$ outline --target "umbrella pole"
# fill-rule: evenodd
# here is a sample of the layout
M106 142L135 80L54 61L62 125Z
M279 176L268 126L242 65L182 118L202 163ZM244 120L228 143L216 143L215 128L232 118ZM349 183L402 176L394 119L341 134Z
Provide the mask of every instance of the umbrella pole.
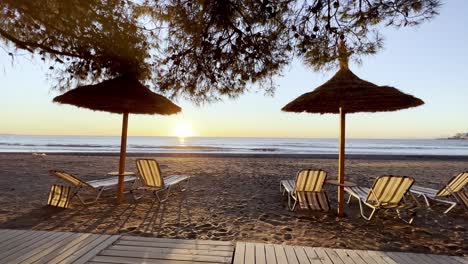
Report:
M338 187L338 216L342 217L343 215L344 217L344 188L343 183L344 185L345 157L345 113L342 107L340 107L340 127L339 150L339 161L338 176L338 180L340 185Z
M127 140L128 118L128 113L124 113L123 116L122 128L121 139L120 158L119 163L118 187L117 196L117 203L119 204L122 202L123 198L123 181L125 169L126 151Z

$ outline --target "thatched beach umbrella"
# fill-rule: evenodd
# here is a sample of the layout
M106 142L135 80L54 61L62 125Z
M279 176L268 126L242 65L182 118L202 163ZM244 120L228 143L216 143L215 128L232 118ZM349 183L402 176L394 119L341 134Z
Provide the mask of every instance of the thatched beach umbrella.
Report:
M117 201L121 203L123 192L123 174L125 170L126 143L127 139L128 113L139 114L151 114L170 115L180 112L182 109L163 96L154 93L132 76L125 75L93 85L81 86L69 91L62 95L56 97L52 100L57 103L68 104L93 110L123 114L123 118L120 155L119 168L119 179L117 197Z
M395 88L387 86L378 86L369 82L359 78L348 69L348 60L342 46L339 71L328 81L311 92L303 94L283 107L281 111L292 112L298 112L317 113L324 114L329 113L340 114L339 160L338 180L340 184L338 188L338 216L344 216L344 182L345 136L345 113L394 111L407 108L416 107L425 103L420 99L404 93Z

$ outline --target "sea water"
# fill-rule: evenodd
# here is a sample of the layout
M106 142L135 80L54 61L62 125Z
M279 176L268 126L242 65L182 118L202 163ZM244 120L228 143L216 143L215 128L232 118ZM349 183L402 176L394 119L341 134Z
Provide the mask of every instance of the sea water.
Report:
M129 136L127 144L127 152L132 153L221 153L244 154L337 154L338 139L298 138L255 138L197 137L179 138L175 137ZM26 152L37 153L60 152L82 152L117 153L120 149L120 136L69 136L19 135L0 135L0 152ZM346 139L346 154L383 155L435 155L468 156L468 140L426 139Z

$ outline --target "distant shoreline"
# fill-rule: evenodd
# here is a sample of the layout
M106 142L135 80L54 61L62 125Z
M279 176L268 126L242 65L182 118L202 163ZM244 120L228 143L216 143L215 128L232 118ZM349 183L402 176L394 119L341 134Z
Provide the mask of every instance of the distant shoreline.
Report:
M228 158L232 157L243 158L280 158L303 159L338 159L338 154L273 154L275 153L267 154L259 153L261 154L221 153L145 153L127 153L127 157L196 157L219 158ZM352 160L426 160L461 161L468 161L468 156L430 155L390 155L386 154L382 155L364 154L348 154L345 159ZM118 157L119 153L82 152L45 152L46 156L52 155L53 156L113 156ZM31 156L32 152L0 152L0 155L20 155Z

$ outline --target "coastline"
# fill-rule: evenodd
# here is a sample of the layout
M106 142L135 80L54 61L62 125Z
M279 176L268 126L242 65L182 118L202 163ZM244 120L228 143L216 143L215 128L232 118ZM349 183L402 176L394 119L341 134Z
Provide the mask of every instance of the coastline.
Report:
M255 153L186 153L158 153L136 152L126 153L126 157L197 157L220 158L230 157L237 158L280 158L303 159L338 159L338 154L301 154ZM390 155L386 154L382 155L376 154L346 154L346 159L351 160L430 160L457 161L468 161L468 155L464 156L459 155ZM111 153L107 152L45 152L46 155L62 156L95 156L118 157L120 153L114 152ZM30 156L36 152L0 152L0 155L10 154ZM37 153L42 154L42 152L38 152Z

